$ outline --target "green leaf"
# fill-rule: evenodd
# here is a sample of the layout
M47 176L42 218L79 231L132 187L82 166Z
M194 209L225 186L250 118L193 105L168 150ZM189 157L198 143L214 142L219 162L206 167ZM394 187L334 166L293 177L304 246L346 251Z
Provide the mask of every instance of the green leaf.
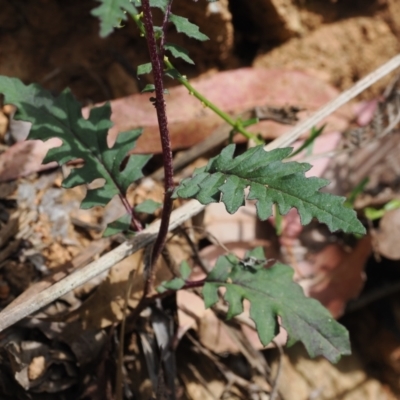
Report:
M167 290L172 290L176 291L181 289L185 284L185 281L181 278L173 278L173 279L169 281L165 281L160 284L156 289L159 293L162 293L166 291Z
M325 124L320 127L321 128L312 127L310 135L298 149L288 156L291 158L300 153L304 150L310 147L315 141L323 132L326 126L326 124Z
M350 193L347 197L345 204L346 206L351 208L355 206L354 205L356 199L364 190L369 182L369 177L364 177L366 178L362 179Z
M143 93L151 93L155 92L155 85L153 84L146 84L146 85L142 91L140 92ZM169 93L168 89L163 89L163 93L165 94L169 94Z
M159 293L163 293L167 290L174 290L176 291L181 289L185 284L186 279L188 279L191 273L191 269L189 265L186 261L183 261L180 266L180 271L181 277L176 277L169 281L163 281L156 289Z
M282 162L291 152L292 148L283 148L266 152L262 146L253 147L234 159L235 145L228 145L220 154L209 161L206 167L197 169L192 177L183 180L174 192L174 197L189 198L195 198L203 204L207 204L222 201L225 205L228 212L232 214L236 212L240 206L245 205L245 188L250 187L247 200L256 200L257 216L263 221L272 215L272 205L277 203L280 214L284 215L293 207L298 210L303 225L308 224L314 217L326 224L331 231L342 230L349 233L364 234L365 229L358 219L355 212L343 205L344 198L318 191L323 187L327 185L328 181L316 177L308 178L304 174L312 167L307 163Z
M180 272L182 279L187 280L189 277L191 273L191 268L187 261L183 261L180 266Z
M179 33L183 33L187 35L189 37L196 39L200 41L204 41L209 39L207 36L200 32L198 26L194 24L190 23L188 19L183 17L178 16L171 13L169 19L169 21L173 23Z
M137 76L150 73L152 70L152 64L150 63L144 63L146 64L142 64L137 67Z
M131 216L128 214L124 215L118 219L108 224L103 234L103 237L109 237L121 232L125 232L129 230L131 221Z
M180 58L187 62L187 63L194 64L194 62L189 56L187 50L182 47L181 46L170 43L166 43L165 45L165 49L171 52L172 55L176 58Z
M155 85L153 84L146 84L146 85L142 91L140 92L144 93L148 93L151 92L149 93L155 92Z
M160 9L165 13L167 5L168 5L169 0L150 0L150 5L151 7L155 7Z
M241 121L241 126L244 128L246 128L250 126L258 123L259 122L259 118L251 118L244 121Z
M104 181L97 188L88 190L80 208L87 209L97 205L104 206L116 195L125 195L129 185L143 176L142 169L152 155L128 155L129 151L135 147L136 141L143 130L137 129L119 134L113 147L109 148L107 142L108 131L112 124L110 120L111 109L109 104L93 108L87 120L82 117L81 106L75 99L69 90L66 90L57 97L53 97L49 92L43 89L38 85L24 85L19 79L0 76L0 93L4 93L6 104L13 104L18 108L15 119L32 122L32 126L28 139L45 141L54 137L61 138L62 146L48 150L44 163L54 161L61 165L76 159L84 159L84 165L79 168L72 168L70 174L63 180L63 187L68 188L90 183L100 178Z
M394 210L400 208L400 200L398 199L393 199L387 203L380 209L378 209L370 207L366 207L364 210L365 216L372 221L378 219L382 218L388 211Z
M298 341L302 341L311 357L322 355L332 362L337 362L342 355L350 354L350 346L348 333L346 329L332 318L330 314L318 301L306 297L301 287L293 281L293 269L288 266L278 263L270 268L248 268L234 255L220 256L214 268L207 277L203 290L203 294L206 307L214 305L219 300L218 289L223 286L226 290L223 298L229 303L228 314L229 319L243 312L243 300L247 299L250 303L250 317L255 323L260 340L264 346L269 344L279 331L278 317L282 318L281 323L288 333L288 346ZM259 261L265 260L264 255Z
M134 14L138 13L136 8L133 3L129 0L95 0L103 4L98 7L92 10L91 13L94 16L100 18L100 36L104 38L113 32L114 28L119 27L122 21L127 21L127 13Z
M152 214L159 208L160 208L162 204L154 201L155 200L149 199L144 201L135 207L135 211L139 213L143 213Z
M182 75L175 69L169 69L165 71L165 76L166 76L172 79L177 79L182 77Z

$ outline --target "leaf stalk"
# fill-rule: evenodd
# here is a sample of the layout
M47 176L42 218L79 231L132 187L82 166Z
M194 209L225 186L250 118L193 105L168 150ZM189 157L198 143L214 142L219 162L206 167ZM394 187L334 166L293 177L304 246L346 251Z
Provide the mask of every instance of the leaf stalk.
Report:
M179 73L167 57L164 57L164 63L168 70L174 70L178 72L176 78L180 83L188 89L189 93L195 97L206 107L210 109L217 115L232 127L234 132L238 132L248 139L253 141L257 145L262 145L265 143L258 136L252 133L245 130L240 119L234 119L228 114L223 111L208 99L195 89L185 77Z

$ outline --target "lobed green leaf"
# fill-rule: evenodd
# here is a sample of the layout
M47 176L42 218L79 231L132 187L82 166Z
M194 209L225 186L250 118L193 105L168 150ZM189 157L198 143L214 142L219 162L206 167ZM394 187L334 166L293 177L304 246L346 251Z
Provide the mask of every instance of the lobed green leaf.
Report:
M194 62L189 56L187 50L180 46L175 44L170 43L166 43L165 45L165 49L171 53L175 58L180 58L190 64L194 64Z
M157 291L160 293L166 292L164 291L168 290L174 290L176 291L184 287L185 283L185 282L189 277L191 273L191 268L187 261L183 261L180 266L180 271L181 277L176 277L169 281L164 281L157 287Z
M187 35L187 36L198 40L201 41L210 40L207 36L200 32L198 26L189 22L190 21L186 18L175 15L171 13L169 19L169 21L173 23L179 33L183 33Z
M228 212L232 214L236 212L240 206L245 205L245 189L250 188L247 199L256 201L257 216L263 221L272 215L272 205L277 203L280 214L284 215L292 208L297 208L303 225L307 224L314 218L327 225L331 231L342 230L349 233L364 234L365 229L357 217L355 212L343 205L344 198L321 192L321 188L327 185L328 181L316 177L308 178L304 174L312 167L308 164L282 161L291 154L292 148L283 148L266 152L261 145L248 150L240 156L234 157L235 145L228 145L220 154L209 161L206 167L196 169L193 176L182 181L174 193L174 197L189 198L195 198L203 204L207 204L222 201L225 205Z
M83 118L80 104L73 96L69 90L65 90L58 97L54 97L47 91L35 84L26 86L19 79L0 76L0 93L4 94L6 103L15 105L18 109L14 118L21 120L28 121L32 124L28 139L45 141L54 137L61 139L63 145L49 150L45 158L44 163L55 161L60 165L76 159L85 160L82 168L72 168L70 173L62 182L63 187L69 188L84 184L88 184L98 179L102 179L102 183L96 188L88 190L81 204L81 208L87 209L96 206L105 206L115 195L125 195L129 185L143 176L142 169L152 155L127 155L135 147L136 141L143 130L137 129L119 134L114 145L110 148L107 143L108 130L112 125L110 120L111 110L109 103L102 106L93 108L88 118ZM116 225L125 225L122 220Z
M150 0L150 5L151 7L155 7L160 9L165 13L167 7L169 2L169 0Z
M121 232L126 232L129 230L131 222L131 216L128 214L124 214L123 216L112 222L108 224L103 234L103 237L109 237Z
M147 199L135 207L135 211L139 213L143 213L152 214L159 208L163 205L162 204L151 199Z
M149 63L142 64L137 67L137 76L150 73L152 70L152 65L149 61Z
M243 312L243 299L250 301L250 317L255 323L260 340L263 345L268 345L279 332L278 316L281 320L281 325L287 330L289 346L298 341L302 341L311 357L322 355L332 362L337 362L342 355L350 354L350 346L348 333L345 328L332 318L330 314L318 301L306 297L301 287L293 281L293 269L278 262L269 269L264 268L265 257L261 248L249 258L255 265L250 266L233 255L219 257L214 268L207 277L203 290L203 294L206 307L212 307L219 299L218 291L221 286L225 288L224 298L229 303L228 318L231 318Z
M136 1L124 0L95 0L101 3L101 5L91 11L92 15L100 19L100 36L104 38L105 37L112 33L115 28L120 26L122 22L127 20L127 13L133 14L137 14L137 10L135 6L140 5L140 2Z

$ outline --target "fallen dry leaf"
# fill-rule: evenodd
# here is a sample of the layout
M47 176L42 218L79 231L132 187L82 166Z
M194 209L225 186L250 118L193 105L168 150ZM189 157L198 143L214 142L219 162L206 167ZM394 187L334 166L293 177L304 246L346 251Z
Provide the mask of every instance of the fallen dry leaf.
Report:
M57 138L52 138L45 142L36 140L34 141L25 141L16 143L0 155L0 182L10 181L30 174L36 172L56 167L58 163L52 162L42 166L42 162L49 149L59 146L62 142Z
M224 111L233 114L238 114L254 107L266 105L277 107L292 105L307 109L299 115L304 118L338 94L336 89L312 76L302 72L257 68L244 68L218 73L210 77L201 78L192 82L195 88ZM166 98L170 131L173 149L188 148L208 137L222 122L220 118L207 109L181 85L170 89ZM144 132L138 141L134 152L143 153L160 153L161 149L156 114L148 94L135 94L130 96L111 101L113 127L110 131L109 143L113 144L118 133L140 127L144 127ZM44 143L39 141L18 142L0 156L0 182L14 179L35 172L54 167L55 163L40 165L49 148L56 147L60 142L55 138ZM272 121L263 121L251 127L250 131L259 132L266 138L275 138L290 128ZM342 111L328 117L328 130L343 130L348 126L351 112ZM23 140L28 132L26 128L17 140ZM90 108L83 108L83 115L87 117Z
M44 356L37 356L32 359L29 365L28 370L28 377L30 381L32 381L38 379L45 372L46 366L46 360Z
M395 400L396 397L382 384L367 373L359 357L355 354L343 358L338 364L334 365L330 363L325 359L321 357L314 360L310 359L302 347L298 345L286 350L282 358L282 370L278 385L279 392L285 400L307 400L311 399L328 400L334 399L351 400ZM272 368L272 375L276 376L278 363L274 362Z
M386 212L380 221L379 228L375 234L374 238L376 242L377 247L377 251L383 256L393 260L400 260L400 248L399 244L400 238L400 209L390 210L391 211Z
M304 289L305 294L320 301L331 313L336 318L342 316L347 303L358 296L363 288L365 279L364 270L367 260L372 253L372 248L371 237L368 235L359 240L355 248L350 251L346 251L338 244L332 244L327 246L322 250L316 254L310 255L309 259L299 263L297 267L301 270L305 267L308 271L312 270L313 274L313 278L309 279L304 279L299 282Z
M178 315L179 323L179 337L183 337L186 332L191 329L196 330L200 341L205 347L218 354L225 353L238 353L239 349L229 334L225 326L211 309L205 309L204 300L194 293L186 290L181 290L177 292Z
M196 89L225 112L236 114L255 107L266 105L280 107L291 105L307 109L299 116L304 118L337 95L338 91L331 86L308 74L296 71L287 71L275 69L247 68L234 70L218 73L210 77L202 78L191 82ZM214 129L221 124L221 119L208 109L203 106L194 96L190 96L186 88L179 86L169 90L169 94L166 98L171 137L173 149L188 148L209 136ZM110 131L110 142L114 142L118 132L129 130L140 126L144 128L144 133L138 141L135 152L154 153L160 152L159 131L153 105L149 100L151 95L136 94L128 97L112 101L112 120L115 125ZM271 121L263 121L248 130L255 132L261 132L264 138L274 138L291 128ZM342 130L347 127L349 119L343 109L340 114L334 114L328 118L328 131L337 130Z
M128 289L129 289L129 277L132 272L133 284L129 301L130 306L135 307L141 298L144 286L144 281L141 269L142 263L143 251L139 251L128 257L111 268L106 279L100 284L96 290L83 304L77 311L69 315L69 320L75 320L77 315L82 323L84 329L93 329L106 327L117 321L121 321L123 317L123 313Z

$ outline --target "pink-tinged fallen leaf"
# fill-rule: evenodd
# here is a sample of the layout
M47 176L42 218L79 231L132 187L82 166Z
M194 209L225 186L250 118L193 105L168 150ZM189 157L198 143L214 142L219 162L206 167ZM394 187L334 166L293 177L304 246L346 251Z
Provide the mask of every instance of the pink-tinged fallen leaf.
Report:
M247 205L244 207L240 207L236 213L232 215L227 212L224 203L212 203L205 210L204 224L208 232L210 233L223 243L245 241L251 241L256 239L257 225L257 219L254 205Z
M282 233L279 239L282 246L293 246L293 245L302 231L303 227L301 224L300 216L296 209L292 208L282 219L282 224L281 229ZM274 224L275 222L274 218L270 219Z
M379 228L375 235L375 239L377 250L380 254L387 258L394 260L400 260L400 248L399 244L400 238L400 209L390 210L391 211L386 212L380 221Z
M368 125L372 120L377 109L379 101L379 99L372 99L374 100L360 102L354 105L354 112L357 117L356 119L356 123L360 126L362 127Z
M320 301L331 313L333 317L338 318L343 315L346 305L349 301L358 297L363 287L365 281L364 268L367 260L372 253L372 245L370 236L366 236L360 239L355 248L350 251L346 251L338 244L332 244L327 246L316 254L311 254L308 259L298 263L297 268L304 271L313 271L313 277L309 279L300 280L300 285L304 288L305 294Z
M281 248L289 264L295 269L295 278L303 288L307 296L317 299L328 309L335 318L339 318L343 313L347 303L358 296L364 285L364 269L366 262L372 251L371 236L363 237L354 249L349 250L337 243L329 244L329 233L324 229L320 230L321 225L317 224L311 225L305 231L301 224L297 210L293 209L283 218L282 234L280 238Z
M310 155L308 155L306 150L293 157L291 160L301 162L305 161L312 165L311 169L305 173L307 177L315 176L318 177L322 177L329 165L332 158L330 154L333 151L337 149L340 143L342 136L340 132L336 131L331 132L324 130L325 132L315 139L311 151ZM294 150L300 147L304 143L303 139L295 142L293 146Z
M338 94L335 88L303 72L256 68L246 68L218 73L210 77L202 78L192 81L194 87L224 111L233 114L238 114L254 107L267 105L277 107L291 105L306 109L299 114L301 119L306 117ZM166 96L169 125L173 149L188 148L208 137L222 122L220 118L206 108L182 86L171 88ZM134 152L143 153L156 153L161 151L157 119L154 107L150 101L151 94L136 94L127 97L111 101L113 127L110 131L109 144L113 144L118 133L139 127L144 127L144 132L138 141ZM47 141L45 145L23 142L2 155L0 162L0 180L5 181L53 167L54 163L43 166L41 164L47 149L55 146L52 141ZM248 130L261 134L266 138L274 138L291 128L271 121L263 121ZM340 112L327 118L329 130L342 130L346 128L351 118L351 112ZM16 140L22 140L28 131L24 126ZM86 118L89 113L89 108L85 108L81 111ZM237 140L244 140L239 135ZM17 126L19 121L14 121Z
M49 149L60 146L62 141L56 137L44 142L38 140L18 142L9 148L0 155L0 182L10 181L19 177L25 176L39 171L53 168L58 165L54 162L52 162L42 166L42 162Z
M210 77L202 78L191 82L196 89L225 112L236 114L255 107L264 105L282 107L289 105L297 106L306 109L301 115L302 119L308 116L321 106L338 95L338 91L328 84L312 76L302 72L273 69L251 68L245 68L218 73ZM166 96L167 110L173 149L188 148L209 136L213 130L221 124L221 119L204 106L182 86L171 88ZM151 94L137 94L112 101L112 120L115 125L110 131L109 142L113 143L118 132L126 131L138 127L144 127L144 133L138 141L135 152L154 153L161 151L157 122L154 107L150 101ZM261 132L265 138L274 138L291 128L268 120L262 122L248 129L253 132ZM334 114L328 118L328 130L342 130L347 127L352 113L342 109L340 114Z

